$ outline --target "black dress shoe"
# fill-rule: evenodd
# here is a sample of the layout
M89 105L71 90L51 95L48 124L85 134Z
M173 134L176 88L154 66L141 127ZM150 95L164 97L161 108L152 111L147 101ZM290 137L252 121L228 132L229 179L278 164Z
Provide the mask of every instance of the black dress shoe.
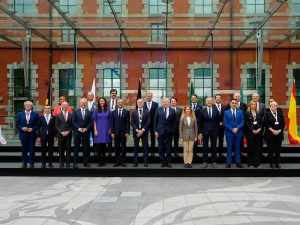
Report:
M171 164L169 162L168 164L167 162L166 167L171 168L172 168Z
M84 163L84 167L90 168L91 167L89 163Z
M41 169L45 169L46 168L46 164L42 164Z
M28 167L27 166L26 164L22 164L21 167L22 168L24 169Z
M117 163L112 166L114 167L118 167L122 164L119 163Z
M32 165L31 163L30 168L33 169L34 167L33 163Z
M270 168L274 168L274 164L270 163Z
M133 166L134 167L138 167L138 163L134 163Z
M122 163L121 166L123 167L127 167L126 163Z
M188 164L184 164L184 168L188 168Z
M279 169L281 169L281 165L280 164L276 164L275 167Z
M161 168L163 168L167 165L165 163L161 163Z
M174 153L175 158L176 157L179 157L178 153Z
M226 164L226 168L231 168L231 164Z
M189 164L189 168L192 168L192 164Z
M153 153L151 153L151 157L155 157L155 154Z
M144 167L148 167L148 163L146 161L144 164Z
M66 167L68 168L72 167L70 165L70 163L66 163Z
M111 153L107 153L107 157L112 157L112 154Z
M76 169L78 169L78 165L77 164L73 164L73 168Z
M50 168L54 168L53 164L51 163L47 166Z
M61 162L59 165L59 168L63 168L64 166L63 162L62 164Z
M244 165L240 164L235 165L239 168L243 168L243 166Z

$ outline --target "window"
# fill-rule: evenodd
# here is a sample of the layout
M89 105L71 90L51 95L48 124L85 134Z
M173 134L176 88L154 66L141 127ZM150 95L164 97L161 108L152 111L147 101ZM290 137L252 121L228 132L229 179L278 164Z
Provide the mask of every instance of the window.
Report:
M110 91L113 87L115 89L120 93L121 82L121 78L120 69L118 68L107 68L102 70L103 74L103 96L107 97L110 96Z
M27 15L32 15L33 8L36 8L36 5L35 0L10 0L10 2L8 6L10 10L11 10L20 14Z
M295 80L296 90L296 101L297 105L300 104L300 69L293 69L293 76Z
M291 12L291 13L295 13L299 14L300 8L300 0L293 0L289 1Z
M199 1L195 1L195 14L211 14L213 11L213 7L212 0L197 0Z
M122 13L122 0L113 0L112 2L111 0L114 9L116 13ZM111 15L112 17L110 5L108 4L107 0L104 0L103 14L106 15L110 16L108 15Z
M296 24L296 29L299 29L300 27L300 21L297 21ZM300 33L298 33L295 38L297 39L295 40L300 40ZM300 9L300 2L299 4L299 11Z
M15 90L14 96L17 97L28 97L28 88L25 88L24 71L24 69L14 69L14 92Z
M198 96L198 100L199 104L204 104L205 102L205 98L212 95L212 84L211 69L209 68L197 68L199 69L194 69L194 79L191 81L193 81L195 94L199 95Z
M247 10L247 13L264 13L265 11L265 5L264 0L247 0L246 6Z
M164 68L150 68L149 71L149 85L148 90L150 90L153 94L153 100L157 102L161 102L160 100L164 95L166 98L167 89L166 91L167 85L167 78L166 69Z
M60 69L59 72L59 96L63 96L67 97L67 100L70 106L75 105L75 78L74 69Z
M260 102L265 103L265 71L263 68L262 72L261 79L258 79L256 76L256 69L254 68L251 68L247 69L247 84L246 89L249 90L253 90L253 91L257 90L257 91L260 95ZM252 97L250 94L248 97L247 95L247 102L251 101Z
M152 29L151 34L151 42L164 42L165 40L165 31L162 29ZM163 24L152 24L151 27L154 28L164 28Z
M76 15L78 12L77 4L77 0L60 0L59 3L60 8L66 13L73 15Z
M149 9L150 9L149 11L150 15L159 15L163 13L164 12L166 12L166 3L165 3L161 0L149 0Z
M67 25L62 25L64 26L62 27L67 29L63 29L62 32L62 42L72 42L73 44L74 40L74 32L75 34L74 30L70 29L71 28Z

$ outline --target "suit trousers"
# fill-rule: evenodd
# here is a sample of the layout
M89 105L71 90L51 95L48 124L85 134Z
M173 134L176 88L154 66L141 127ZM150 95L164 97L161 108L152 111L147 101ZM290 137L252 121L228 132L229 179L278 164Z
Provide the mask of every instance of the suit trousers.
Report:
M133 134L134 140L134 162L137 163L138 163L138 159L139 145L140 140L142 140L143 152L143 159L146 164L148 161L148 133L146 134L144 133L141 137L137 137L135 133Z
M174 146L173 149L172 148L174 154L178 154L179 139L179 134L178 130L177 130L172 137L172 141L174 145L172 146Z
M28 162L30 165L34 165L35 157L35 144L36 138L32 137L27 137L26 139L22 140L21 139L22 151L22 163L25 165L27 165ZM28 154L29 152L29 156L28 158Z
M247 152L247 160L248 166L259 166L260 162L261 148L260 144L262 139L262 135L248 134L246 135L247 143L247 147L248 145Z
M240 152L240 146L242 137L234 135L235 136L226 136L227 148L227 153L226 164L231 164L232 162L232 151L233 147L235 151L234 157L235 155L235 161L238 165L239 164L241 163Z
M212 158L212 163L216 163L217 161L216 145L217 139L217 135L214 135L212 130L209 130L208 134L203 135L203 162L206 163L207 163L208 157L208 147L209 141L210 139L212 154L211 152Z
M149 131L150 135L150 139L151 143L150 147L151 145L150 150L151 154L154 154L155 150L155 138L156 140L155 132L153 128L153 124L151 124L150 133Z
M158 140L159 155L160 157L161 163L170 163L171 159L171 149L172 135L159 135Z
M126 139L125 135L119 135L114 138L115 147L115 153L116 163L119 164L125 164L126 162L126 145L127 137Z
M71 134L68 136L64 137L60 137L58 138L59 154L59 163L62 164L66 161L68 163L70 163L71 159L71 144L72 136Z
M194 142L193 140L189 140L187 141L183 141L183 146L184 150L183 148L184 154L184 164L192 164L193 158L193 152Z
M103 165L105 164L105 160L106 156L105 156L107 149L107 145L109 144L103 143L94 143L94 149L96 153L97 157L97 162Z
M279 164L280 162L280 155L281 151L282 141L281 139L275 136L274 138L271 138L267 140L269 153L269 160L270 164Z
M218 139L218 151L219 157L222 153L224 140L224 130L225 130L224 126L220 126L219 128Z
M53 149L54 141L54 137L52 136L47 135L46 138L42 139L41 140L42 153L41 154L42 164L45 164L47 160L46 155L47 151L48 153L48 163L51 164L52 164L53 160Z
M90 153L89 146L90 148L89 141L89 134L90 136L89 132L85 132L87 133L79 134L75 134L74 137L74 155L73 160L74 164L77 164L78 162L78 154L80 147L80 145L82 145L83 159L83 163L88 163L89 155L90 157Z

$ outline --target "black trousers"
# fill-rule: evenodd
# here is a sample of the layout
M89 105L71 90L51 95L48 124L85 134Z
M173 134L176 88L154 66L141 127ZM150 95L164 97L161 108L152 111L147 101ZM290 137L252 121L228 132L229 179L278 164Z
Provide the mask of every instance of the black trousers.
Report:
M282 140L276 136L274 138L270 138L267 140L269 153L269 160L270 164L279 164L280 162L280 157L282 142Z
M134 163L138 163L138 159L139 145L140 140L142 140L143 152L143 157L144 163L147 163L148 161L148 133L144 133L141 137L137 137L135 131L133 135L134 141Z
M178 154L179 150L178 152L179 140L179 133L177 130L172 137L173 146L172 150L174 154Z
M58 138L59 156L59 163L62 164L65 162L69 163L71 160L71 144L72 136L70 133L68 136L64 137L60 137Z
M150 135L150 139L151 143L150 148L150 153L153 154L154 154L155 150L155 142L156 138L154 128L153 130L153 125L151 122L150 131L149 129Z
M246 134L247 146L248 146L247 151L247 160L248 166L255 166L255 167L259 166L260 162L260 160L261 150L262 150L260 145L262 140L262 136L260 134L254 135L256 134Z
M48 152L48 163L51 164L52 164L53 160L53 152L54 138L51 134L51 136L47 135L46 138L42 139L41 138L41 143L42 151L41 156L42 164L45 164L47 161L46 153Z
M218 151L219 157L222 153L224 140L224 132L225 130L224 126L220 126L219 128L218 139Z
M158 140L159 155L160 157L161 163L170 163L171 159L171 151L172 135L159 135Z
M125 135L118 135L117 137L116 135L114 140L115 146L115 153L116 163L119 164L125 164L126 162L126 147L127 137L126 139Z
M88 161L90 154L90 145L89 141L90 137L90 133L88 132L81 134L75 134L74 137L74 155L73 160L74 164L77 164L78 162L78 154L80 147L80 145L82 145L83 159L83 163L88 163Z
M206 163L207 163L208 157L208 148L209 140L210 140L212 152L212 163L216 163L217 161L217 153L216 149L217 135L214 135L212 130L209 130L208 134L204 135L203 136L203 162Z
M109 144L105 143L94 143L94 149L96 153L97 158L97 162L101 164L105 164L105 162L106 156L105 156L107 149L107 145Z

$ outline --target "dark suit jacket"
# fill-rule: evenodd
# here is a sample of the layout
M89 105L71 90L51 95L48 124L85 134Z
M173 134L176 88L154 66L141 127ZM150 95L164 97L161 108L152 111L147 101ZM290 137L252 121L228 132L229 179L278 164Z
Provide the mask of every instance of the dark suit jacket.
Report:
M38 123L37 134L39 138L44 139L48 136L49 137L54 137L55 135L55 118L52 114L51 116L48 125L47 123L44 115L43 115L39 117ZM48 135L47 133L48 130Z
M272 111L268 111L264 117L263 123L265 127L265 139L268 141L272 141L273 138L280 138L282 141L284 138L283 132L285 127L285 123L283 115L280 111L277 111L277 119L279 123L279 124L276 125L275 123L276 121L274 117L271 112ZM277 136L273 135L273 133L268 129L271 128L275 130L281 130L280 134Z
M165 115L163 107L159 107L156 111L155 115L154 120L153 128L156 133L157 131L159 135L173 135L175 131L176 127L176 122L173 121L176 121L176 115L175 110L169 107L169 114L167 119L165 116Z
M262 129L263 123L262 125L263 120L263 116L259 113L256 114L256 116L255 121L251 112L246 111L245 114L245 134L246 136L250 135L254 135L252 131L260 128ZM261 131L259 134L262 135L262 130Z
M38 125L38 121L39 117L38 114L32 111L30 117L29 124L27 124L26 117L26 115L24 111L17 113L16 126L19 132L19 136L20 140L24 140L28 138L36 138L36 133ZM32 128L32 132L29 133L22 130L23 127Z
M213 104L213 108L217 109L219 113L220 122L223 122L224 113L226 110L226 106L222 104L221 105L221 109L220 113L216 105L217 104Z
M124 109L122 111L122 115L120 120L118 115L119 111L118 109L117 109L113 111L112 110L111 119L111 133L117 135L115 136L120 136L124 137L125 135L130 133L130 114L128 110Z
M227 109L224 114L224 118L223 122L225 129L225 135L228 136L243 136L244 120L244 114L242 110L237 109L236 112L236 116L235 121L234 121L231 109ZM232 131L233 128L238 128L238 131L235 135Z
M83 134L90 134L89 133L92 127L92 112L87 109L85 111L85 116L84 120L83 120L81 112L81 108L79 108L75 110L72 117L72 124L74 128L74 135L82 134L77 130L80 128L86 128L87 130L88 131Z
M158 103L153 101L152 102L151 108L149 112L150 112L151 119L151 123L153 126L153 124L155 113L158 107ZM148 110L147 104L147 100L145 103L144 101L144 105L143 108L147 110Z
M151 119L150 112L147 110L143 109L142 118L141 129L142 129L146 130L143 132L146 134L148 134L150 127L151 123ZM136 134L136 130L139 129L139 114L138 109L134 111L133 112L131 116L131 125L133 129L133 133Z
M208 112L206 107L200 111L200 117L199 119L200 127L199 131L204 135L206 135L210 132L208 131L212 131L214 135L217 135L219 131L220 122L220 118L218 109L213 107L212 108L212 118L209 117Z
M61 132L65 131L69 131L70 134L68 135L72 135L72 129L73 131L72 122L72 113L68 113L68 117L66 122L62 112L59 114L58 114L55 120L55 126L58 138L59 137L64 137L61 134Z
M200 113L202 109L202 106L198 104L197 104L195 109L194 112L197 120L198 130L198 134L200 130L200 125L199 121L200 117ZM193 109L193 104L191 104L191 108Z
M175 134L176 132L179 133L179 127L180 119L182 112L182 108L181 108L177 106L176 107L176 111L175 109L176 117L176 125Z

